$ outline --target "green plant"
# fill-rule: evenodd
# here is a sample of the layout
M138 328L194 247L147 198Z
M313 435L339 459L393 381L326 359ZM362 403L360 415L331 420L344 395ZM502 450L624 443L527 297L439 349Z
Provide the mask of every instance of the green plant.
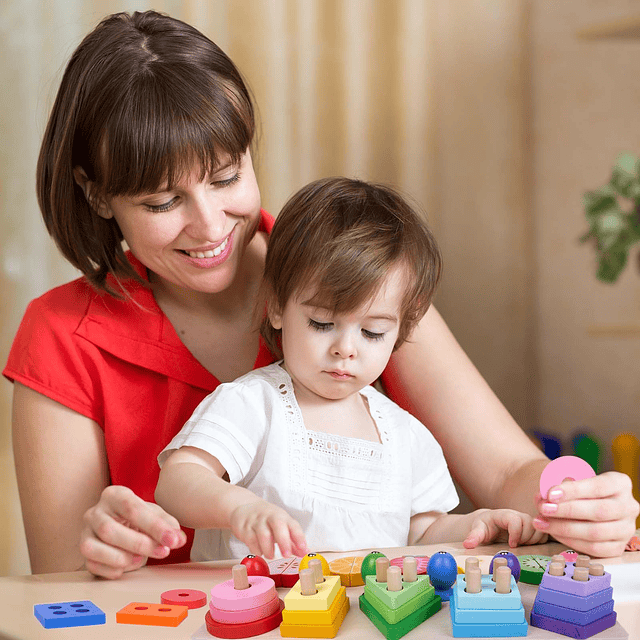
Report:
M593 241L598 261L596 276L600 281L614 283L626 265L631 247L640 241L640 158L630 153L624 153L619 155L613 168L610 181L598 190L585 192L583 199L585 214L590 227L589 231L580 238L580 242Z

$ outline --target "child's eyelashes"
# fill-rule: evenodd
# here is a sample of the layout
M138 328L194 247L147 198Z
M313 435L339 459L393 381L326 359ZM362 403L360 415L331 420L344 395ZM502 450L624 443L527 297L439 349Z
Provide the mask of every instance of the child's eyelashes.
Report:
M308 321L308 326L315 330L320 332L324 332L328 331L332 329L335 323L329 322L322 322L309 318ZM361 329L363 336L369 340L374 341L378 341L383 340L385 336L385 332L374 332L365 329Z
M309 318L308 325L315 330L323 332L329 330L333 325L333 323L327 322L320 322Z

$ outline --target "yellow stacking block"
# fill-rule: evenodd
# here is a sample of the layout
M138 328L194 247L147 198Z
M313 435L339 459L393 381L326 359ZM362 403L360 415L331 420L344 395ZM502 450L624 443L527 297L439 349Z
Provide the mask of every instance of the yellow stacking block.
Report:
M300 580L295 584L284 598L285 610L294 611L324 611L328 610L336 597L341 586L340 576L325 576L324 582L316 584L317 594L302 596L301 591Z
M336 619L339 611L344 604L344 601L347 600L345 587L341 587L335 599L327 610L288 610L285 608L282 613L283 617L283 622L290 624L319 625L329 625Z
M307 619L304 623L293 623L285 621L284 615L286 612L286 607L283 613L283 622L280 626L280 632L282 637L304 638L334 638L337 634L340 627L350 607L350 602L346 595L346 587L340 587L338 594L329 610L324 612L316 611L297 611L289 612L297 615L296 619L300 619L306 615ZM335 617L329 624L317 624L310 621L323 612L325 614L334 609L334 605L338 605Z

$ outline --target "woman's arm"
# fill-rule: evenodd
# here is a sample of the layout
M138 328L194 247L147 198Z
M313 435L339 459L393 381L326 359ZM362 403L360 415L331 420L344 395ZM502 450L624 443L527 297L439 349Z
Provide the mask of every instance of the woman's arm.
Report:
M172 537L173 547L180 547L186 539L177 522L155 505L143 501L125 487L110 487L108 466L102 430L95 422L16 381L13 396L13 447L19 492L32 572L39 573L81 570L85 567L97 575L113 578L144 564L148 556L163 557L168 554L167 546L158 544L166 534Z
M540 475L548 460L534 445L516 423L471 362L453 336L433 305L407 342L393 356L383 375L384 385L391 398L425 424L441 445L453 476L476 506L491 508L505 507L532 514L537 513L534 501Z
M237 538L248 546L251 553L272 558L274 554L274 543L278 545L283 556L306 555L306 542L300 525L281 508L262 499L246 488L231 484L223 479L226 471L217 458L205 451L194 447L184 446L172 453L166 460L161 470L155 494L156 502L173 515L185 526L196 529L230 529Z

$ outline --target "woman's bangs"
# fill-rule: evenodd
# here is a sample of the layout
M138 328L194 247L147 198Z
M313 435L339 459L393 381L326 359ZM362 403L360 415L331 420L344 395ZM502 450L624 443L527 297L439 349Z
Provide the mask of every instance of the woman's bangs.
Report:
M170 190L197 167L200 169L200 180L213 173L223 160L238 164L251 143L253 135L253 114L250 105L239 103L225 90L217 90L213 96L194 93L191 85L190 93L186 87L174 87L174 91L169 93L161 89L157 83L139 84L136 93L112 120L106 138L106 165L102 182L106 195L131 195Z

